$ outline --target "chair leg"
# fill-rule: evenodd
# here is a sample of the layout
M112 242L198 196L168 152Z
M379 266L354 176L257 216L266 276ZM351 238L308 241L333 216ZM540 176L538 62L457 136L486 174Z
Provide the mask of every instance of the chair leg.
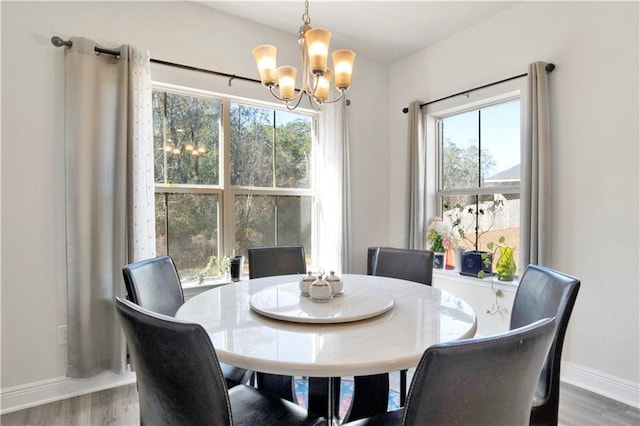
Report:
M558 408L559 400L551 398L545 403L537 406L532 406L529 426L552 426L558 424Z
M295 402L294 379L290 376L278 375L255 372L257 388L277 397L293 402Z
M256 386L255 380L256 375L255 371L247 370L244 377L243 378L243 383L248 385L252 387Z
M388 407L389 389L389 374L381 374L365 376L358 376L354 377L354 389L352 403L348 412L343 422L348 422L386 412Z
M403 407L405 406L406 397L407 393L407 371L409 370L401 370L400 373L400 406Z

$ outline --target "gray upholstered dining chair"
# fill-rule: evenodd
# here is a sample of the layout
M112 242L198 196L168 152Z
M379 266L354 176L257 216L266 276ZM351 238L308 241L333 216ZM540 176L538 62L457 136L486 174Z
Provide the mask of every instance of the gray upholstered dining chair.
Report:
M285 246L275 246L249 247L247 250L247 255L249 266L249 273L250 279L292 274L305 274L307 271L304 251L304 247L300 245L289 245ZM256 373L256 384L259 389L263 389L271 394L290 401L295 401L294 377L288 376L264 373Z
M249 268L249 274L251 279L256 278L301 273L307 273L304 247L300 245L289 245L287 246L275 246L251 247L247 249Z
M418 250L387 247L369 247L367 254L367 273L371 275L402 279L428 285L432 285L433 265L433 252L426 250ZM354 376L354 392L351 405L346 416L347 421L371 416L377 413L382 413L387 410L389 389L389 374L380 374L368 376ZM407 377L407 370L400 370L400 405L404 406L406 397Z
M123 276L129 300L151 311L168 316L173 316L184 302L184 297L178 273L172 258L168 256L160 256L128 264L123 269ZM229 387L242 383L247 383L252 374L251 371L226 364L221 364L221 369Z
M526 326L493 336L455 341L437 344L426 349L413 377L404 408L348 423L352 426L390 425L460 424L465 425L523 425L529 422L531 402L540 373L554 336L555 318L547 318Z
M412 281L428 285L432 285L433 267L433 252L426 250L405 249L386 247L369 248L370 254L368 260L370 264L371 275L381 276Z
M137 380L140 412L140 425L164 425L267 425L280 424L303 425L327 425L325 418L311 414L296 404L265 394L254 388L243 384L228 389L221 371L215 350L207 333L201 325L180 320L144 309L135 303L116 297L116 309L131 352Z
M580 280L576 278L539 265L529 265L521 277L515 297L511 315L510 328L514 329L542 318L555 316L557 319L554 337L548 356L539 378L531 410L531 424L540 425L558 425L558 410L560 386L560 373L562 349L567 328L580 286Z

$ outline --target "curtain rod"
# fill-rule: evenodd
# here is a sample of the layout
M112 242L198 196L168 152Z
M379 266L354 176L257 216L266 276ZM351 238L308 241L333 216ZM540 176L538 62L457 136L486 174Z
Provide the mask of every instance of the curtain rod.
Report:
M200 68L187 65L170 62L151 58L150 62L188 70L201 72L215 75L229 78L229 87L232 80L237 79L250 82L258 83L262 84L260 80L226 73L217 71Z
M261 80L212 70L190 66L152 58L150 58L150 62L159 64L188 70L201 72L229 78L228 85L231 86L232 80L236 79L244 81L262 84ZM60 47L64 46L71 49L73 43L69 40L64 40L56 35L51 38L51 42L55 47ZM120 57L120 51L105 49L95 46L94 49L96 53L105 53ZM350 106L351 102L350 99L346 99L346 105ZM295 90L299 91L301 90L296 88Z
M55 47L60 47L64 46L68 48L72 48L73 42L69 40L64 40L56 35L51 38L51 42ZM113 55L119 58L120 56L120 52L116 50L105 49L96 46L93 50L97 53L103 53Z
M150 62L179 68L194 71L202 72L215 75L229 78L229 86L231 85L231 81L235 79L262 84L260 80L217 71L210 70L171 62L152 58L151 57ZM64 46L68 48L71 48L73 44L71 40L64 40L56 35L51 38L51 42L55 47L60 47ZM116 50L112 50L101 48L96 46L94 49L96 53L101 53L110 54L118 57L120 56L120 52Z
M467 95L471 92L475 91L513 80L524 77L528 75L528 73L525 73L518 75L507 78L487 84L470 89L457 93L438 99L424 103L420 104L421 109L425 106L445 100L462 95ZM555 65L552 63L548 63L545 67L546 72L551 72L555 69ZM406 114L409 110L407 106L401 111Z

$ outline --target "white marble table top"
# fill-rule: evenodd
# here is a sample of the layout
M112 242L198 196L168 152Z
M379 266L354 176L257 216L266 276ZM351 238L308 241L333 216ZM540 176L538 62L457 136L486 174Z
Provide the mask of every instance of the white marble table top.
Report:
M377 374L415 367L427 347L436 343L472 337L476 331L476 317L470 306L462 300L438 289L421 284L396 279L363 275L342 275L345 286L370 285L388 292L394 300L393 308L382 314L359 321L340 323L297 323L269 318L252 311L249 301L252 295L269 286L296 281L300 278L297 274L236 282L204 292L188 300L177 312L176 318L200 323L210 335L220 361L261 372L297 376L332 377Z
M376 286L369 285L365 282L354 281L347 283L342 294L327 302L313 302L310 297L301 295L298 281L269 286L255 293L250 297L250 306L254 311L271 318L292 322L309 323L337 323L357 321L373 317L381 314L392 308L394 303L393 298L389 292Z

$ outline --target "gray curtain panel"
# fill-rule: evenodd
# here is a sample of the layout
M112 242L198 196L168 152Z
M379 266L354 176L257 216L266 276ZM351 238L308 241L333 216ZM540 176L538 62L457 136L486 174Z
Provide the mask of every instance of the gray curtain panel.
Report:
M133 209L130 189L133 173L129 164L133 151L131 122L135 120L132 112L132 77L129 63L133 49L125 45L119 47L120 56L105 54L96 55L94 42L83 38L72 38L72 47L65 50L66 74L66 207L68 322L68 376L82 378L107 370L119 373L126 369L126 349L125 340L115 313L114 297L125 295L121 269L130 259L129 253L130 213Z
M551 241L551 158L549 91L548 77L544 62L529 63L528 70L525 115L525 133L522 139L521 160L521 182L522 186L521 199L521 241L519 265L522 272L528 264L549 265Z
M409 249L413 249L424 250L426 246L425 236L427 227L426 210L426 202L427 198L426 189L426 145L424 137L424 120L420 105L421 101L415 101L410 103L409 107L408 140L410 148L410 186L409 227Z

